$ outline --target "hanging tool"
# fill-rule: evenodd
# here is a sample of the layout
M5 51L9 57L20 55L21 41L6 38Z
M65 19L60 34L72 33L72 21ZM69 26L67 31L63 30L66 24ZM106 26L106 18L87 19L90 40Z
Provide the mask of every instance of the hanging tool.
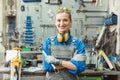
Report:
M85 15L85 20L87 21L88 18L101 18L105 19L105 16L93 16Z
M85 4L86 3L96 3L96 0L83 0Z
M92 29L92 27L95 28L97 26L101 26L104 24L86 24L83 26L91 26ZM99 27L97 27L97 28L98 28Z
M62 0L48 0L48 2L44 2L47 4L56 5L61 5L62 4Z
M97 0L96 2L96 6L103 7L104 6L102 0Z
M59 5L62 4L62 0L58 0Z
M102 0L98 1L100 2L99 5L100 7L104 7L103 6Z
M105 18L105 16L89 16L87 15L84 17L89 18Z
M20 50L22 49L18 48L14 48L14 50L17 50L17 56L12 59L10 65L11 69L10 76L10 80L22 80L20 79L21 73L22 61L21 62Z
M83 0L80 0L80 6L86 7Z
M12 0L8 0L7 4L9 5L11 10L12 10L12 6L14 5L14 1Z
M108 11L104 11L100 10L102 11L94 10L95 11L91 10L80 10L80 9L75 12L80 13L80 12L87 13L108 13Z
M83 0L79 0L78 3L79 3L79 7L77 11L81 10L82 7L86 7ZM76 0L76 2L77 2L77 1Z
M98 47L101 40L105 32L106 28L106 26L103 26L102 29L101 33L99 35L97 41L96 39L96 43L95 47Z

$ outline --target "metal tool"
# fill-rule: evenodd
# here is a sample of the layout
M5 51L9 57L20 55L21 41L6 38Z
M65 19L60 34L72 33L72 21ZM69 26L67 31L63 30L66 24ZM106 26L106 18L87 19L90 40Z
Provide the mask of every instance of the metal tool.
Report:
M14 1L12 0L8 0L8 3L7 3L10 7L11 10L13 5L14 5Z
M44 50L42 50L42 52L46 58L48 56ZM54 70L56 69L55 65L53 64L51 64Z
M102 30L99 36L98 35L98 39L96 41L96 45L94 46L99 46L100 41L105 31L106 27L104 26L103 25Z
M21 71L22 63L20 55L20 50L22 49L18 48L14 48L14 50L17 50L17 56L12 59L10 65L11 69L10 76L10 80L22 80L20 79L21 77Z
M101 18L105 19L105 16L92 16L86 15L85 18Z
M99 50L99 54L102 55L108 65L111 70L114 69L114 68L111 62L107 56L106 55L104 51L103 50Z
M94 10L78 10L75 12L80 13L80 12L87 13L108 13L108 11L104 11L100 10L102 11Z

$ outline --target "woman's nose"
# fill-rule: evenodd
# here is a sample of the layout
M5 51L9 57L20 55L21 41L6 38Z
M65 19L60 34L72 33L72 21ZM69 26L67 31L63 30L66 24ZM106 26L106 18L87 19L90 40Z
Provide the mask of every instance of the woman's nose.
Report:
M64 22L62 20L60 23L60 26L63 26L64 24Z

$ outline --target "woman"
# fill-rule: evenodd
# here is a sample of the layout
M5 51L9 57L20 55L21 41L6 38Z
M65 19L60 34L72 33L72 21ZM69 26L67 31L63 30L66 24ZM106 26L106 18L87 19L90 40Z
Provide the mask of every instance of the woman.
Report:
M58 34L56 36L48 38L47 39L44 43L43 46L43 57L42 55L44 69L47 73L46 76L46 80L78 80L77 74L84 71L85 69L86 64L85 62L86 58L85 53L85 47L81 40L74 37L70 34L70 28L72 23L71 14L70 10L68 8L64 7L61 7L57 9L55 19L55 24L58 31Z

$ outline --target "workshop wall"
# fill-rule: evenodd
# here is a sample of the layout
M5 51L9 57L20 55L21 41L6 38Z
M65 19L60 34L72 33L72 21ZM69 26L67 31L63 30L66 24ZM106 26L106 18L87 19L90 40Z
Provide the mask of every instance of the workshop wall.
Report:
M2 23L3 22L2 19L2 10L0 10L0 26L3 26ZM2 9L2 0L0 0L0 9ZM0 34L2 31L2 27L0 29Z
M24 47L31 46L34 48L40 48L41 45L45 39L49 36L54 36L57 31L55 27L54 18L55 20L54 14L55 16L55 11L58 7L63 6L69 7L70 8L72 13L72 17L73 23L71 28L71 32L74 36L79 37L82 39L87 35L87 39L90 40L98 33L98 28L101 27L102 29L106 17L109 12L109 0L96 0L96 2L93 2L89 0L84 0L84 2L80 2L83 0L62 0L62 4L60 5L56 4L58 0L50 0L51 1L56 3L48 3L49 0L43 0L39 1L41 2L25 2L22 0L5 0L4 3L3 13L4 12L13 12L11 13L6 15L5 13L3 15L3 17L5 17L4 21L5 25L1 27L4 29L3 35L4 33L4 39L5 44L4 44L7 49L13 49L13 47L17 46L21 47L22 46ZM9 26L8 22L13 20L14 23L15 21L15 27L13 26L11 26L15 29L12 29ZM12 31L15 30L16 33L14 34L17 36L8 36L8 32L12 30ZM28 32L32 33L29 35L24 34L26 33L26 29L30 24L31 31ZM14 1L14 5L12 4L11 4L13 8L10 11L10 3L8 6L8 1ZM25 37L27 36L27 37L29 36L30 38L26 40L26 41L30 41L30 44L25 44ZM14 19L12 18L8 19L8 17L12 17L10 16L14 17ZM11 48L8 48L8 46L11 46ZM13 39L10 38L14 37L13 38ZM88 47L91 48L91 47L92 46ZM28 1L30 0L26 0ZM32 43L34 44L31 44Z
M48 36L53 36L57 31L54 25L55 24L54 21L55 10L60 6L65 6L70 8L72 13L72 17L73 23L71 28L71 32L74 36L79 37L82 39L83 39L86 34L91 40L92 36L96 36L98 27L102 27L104 25L104 21L106 16L108 13L109 6L108 4L108 0L103 0L105 1L98 0L95 2L93 2L89 0L84 0L84 2L81 1L83 0L62 0L62 4L60 5L56 4L58 3L56 2L60 0L37 0L41 2L24 2L25 0L4 0L4 5L3 12L3 20L4 20L2 28L3 28L3 37L4 37L3 41L4 45L11 46L9 49L12 47L19 46L19 47L25 45L24 43L25 41L25 29L27 25L31 25L32 30L33 34L29 36L32 36L31 40L29 39L30 42L36 46L40 46L43 42ZM15 33L15 36L9 36L11 33L10 34L8 33L12 31L16 32ZM31 21L31 23L28 23L27 18L29 17ZM11 41L12 37L15 39ZM48 1L51 1L51 3L48 3ZM27 1L29 1L30 0L26 0ZM12 8L10 7L11 5L12 7ZM12 15L12 19L11 17ZM10 22L11 20L11 24ZM40 45L38 45L39 43ZM16 43L17 42L19 43Z
M96 37L97 32L98 31L96 31L98 27L102 27L104 24L104 20L108 11L108 0L101 1L99 0L96 3L92 2L85 2L82 4L84 4L83 6L81 5L82 3L80 0L62 0L62 4L61 5L53 4L49 4L48 1L50 0L41 0L41 2L23 2L23 0L21 0L20 3L21 10L20 15L21 29L20 29L22 33L24 33L24 29L26 26L26 20L27 16L30 16L31 18L32 24L34 35L34 42L37 44L42 43L45 39L46 37L54 35L56 33L57 33L56 29L54 25L54 20L55 10L60 6L66 6L70 8L71 9L73 22L71 29L71 33L75 36L80 37L82 40L85 35L86 35L90 38L95 35ZM51 2L57 2L57 0L51 0ZM21 39L25 38L22 35ZM23 43L22 41L21 43ZM85 8L84 6L85 5Z

